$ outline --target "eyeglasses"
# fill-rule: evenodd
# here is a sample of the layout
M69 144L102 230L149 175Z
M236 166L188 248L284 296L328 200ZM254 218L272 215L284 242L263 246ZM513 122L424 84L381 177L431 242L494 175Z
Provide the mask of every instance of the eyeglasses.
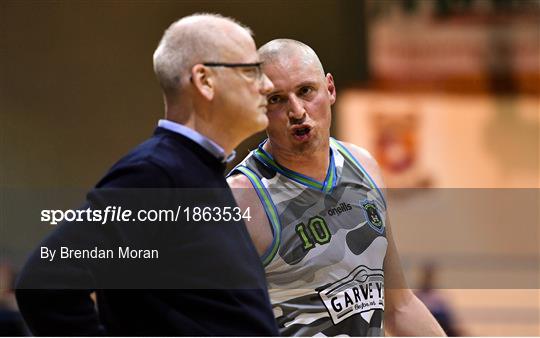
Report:
M238 68L242 68L245 70L241 73L250 80L260 80L262 77L262 70L261 68L262 62L250 63L226 63L208 62L203 63L203 65L209 67L217 67Z

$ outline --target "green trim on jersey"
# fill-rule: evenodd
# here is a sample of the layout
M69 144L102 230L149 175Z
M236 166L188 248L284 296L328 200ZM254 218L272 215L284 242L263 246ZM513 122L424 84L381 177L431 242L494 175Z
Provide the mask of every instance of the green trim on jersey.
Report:
M337 170L335 167L335 162L333 152L331 148L330 149L330 160L328 172L326 178L325 177L324 187L323 191L328 193L332 191L336 184L337 180L336 176L337 174Z
M274 170L295 181L311 188L325 192L331 192L335 186L337 181L334 157L330 149L330 158L329 165L325 179L322 183L302 174L296 172L280 165L274 160L272 156L263 149L262 146L266 141L265 139L254 152L255 157Z
M247 167L243 166L237 166L235 169L247 176L254 187L263 205L266 214L272 227L273 233L273 240L270 247L266 251L261 258L264 266L268 265L273 258L275 256L280 245L281 231L281 227L276 208L272 200L257 174Z
M263 162L271 167L275 170L282 173L286 176L298 182L318 190L322 190L323 186L320 182L308 178L293 171L279 165L270 157L264 152L258 149L254 152Z

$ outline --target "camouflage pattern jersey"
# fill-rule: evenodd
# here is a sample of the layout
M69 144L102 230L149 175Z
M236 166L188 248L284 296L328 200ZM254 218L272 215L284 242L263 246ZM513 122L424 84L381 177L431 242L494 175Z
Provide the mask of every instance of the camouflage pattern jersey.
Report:
M330 165L324 182L319 182L279 165L262 147L266 140L229 174L241 173L248 177L255 189L265 210L273 232L273 242L262 257L265 268L273 310L282 336L333 336L338 335L361 336L383 336L384 284L383 263L387 247L385 226L386 212L386 203L380 190L359 162L342 143L330 138Z

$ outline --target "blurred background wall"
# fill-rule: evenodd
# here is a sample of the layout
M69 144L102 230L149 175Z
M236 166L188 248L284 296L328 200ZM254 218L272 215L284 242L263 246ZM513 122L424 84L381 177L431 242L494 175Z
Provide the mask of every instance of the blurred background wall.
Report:
M393 227L409 284L418 289L417 293L452 335L540 335L539 255L540 251L539 193L540 61L540 1L413 1L372 1L364 2L367 32L368 81L341 90L336 109L336 133L339 138L364 146L376 157L383 171Z
M478 335L540 335L539 284L539 218L540 1L512 0L375 0L217 1L0 1L0 234L2 285L0 306L13 307L9 276L18 269L27 254L50 228L42 226L39 232L30 231L28 224L37 218L15 209L25 202L11 197L11 192L39 189L90 188L118 158L150 135L163 112L161 95L152 70L152 54L165 28L177 18L197 12L216 12L236 18L253 29L258 47L272 38L286 37L300 40L315 48L327 71L333 73L338 89L338 100L334 110L333 136L365 146L378 160L384 173L397 242L410 285L422 290L425 302L441 312L453 313L457 334ZM262 132L243 143L238 152L237 162L265 136ZM82 197L74 193L65 206L71 206ZM471 284L460 283L470 278Z
M197 12L215 12L236 18L254 30L257 47L274 38L287 37L304 41L317 50L329 69L343 85L366 79L365 36L362 2L353 1L255 1L4 1L0 2L1 53L0 104L2 133L0 170L2 186L74 186L89 187L126 151L150 135L163 112L161 93L153 74L152 55L164 31L175 19Z

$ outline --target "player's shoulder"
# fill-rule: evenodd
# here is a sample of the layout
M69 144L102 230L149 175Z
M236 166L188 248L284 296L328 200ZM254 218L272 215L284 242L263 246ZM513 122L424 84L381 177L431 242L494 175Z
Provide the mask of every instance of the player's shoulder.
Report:
M233 173L232 175L227 178L227 182L231 188L253 188L253 186L251 182L248 178L248 177L243 174L236 172L238 173Z
M377 162L370 152L363 148L355 144L349 142L339 141L339 142L346 147L349 151L363 166L371 168L378 171L379 167Z
M380 168L376 160L372 154L366 149L355 144L349 142L339 141L342 145L346 147L349 151L360 163L364 168L373 178L379 187L385 186L384 185Z
M338 141L347 148L358 160L362 161L373 162L374 164L378 164L377 163L375 159L366 149L359 146L350 142Z

